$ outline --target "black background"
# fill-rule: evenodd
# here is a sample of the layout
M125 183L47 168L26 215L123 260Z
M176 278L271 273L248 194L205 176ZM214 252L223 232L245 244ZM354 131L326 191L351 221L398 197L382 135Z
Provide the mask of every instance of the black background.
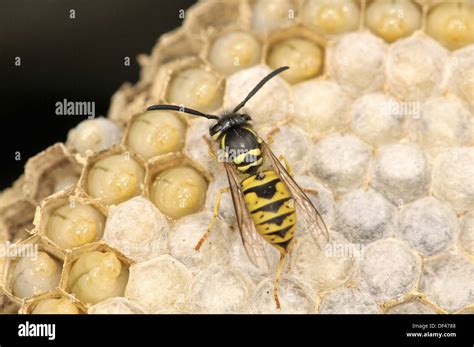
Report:
M317 347L328 346L442 346L473 347L472 328L474 321L474 315L466 315L235 315L0 315L0 322L2 329L0 336L0 344L5 347L18 346L69 346L74 345L97 346L182 346L189 342L193 346L272 346L282 347L299 346ZM56 323L56 340L50 341L44 337L18 337L18 326L26 322L39 324ZM456 333L456 337L407 337L407 332ZM412 328L413 323L436 327L424 330ZM444 328L445 324L455 324L455 328Z
M149 53L159 36L181 25L183 20L179 16L179 10L189 8L195 1L189 0L0 0L0 190L9 186L22 172L27 159L54 143L66 140L68 130L87 117L85 116L59 116L55 114L55 103L65 98L69 101L94 101L96 116L106 114L112 94L126 81L136 82L139 75L139 67L135 57L140 53ZM15 66L15 57L21 57L21 67ZM69 18L71 8L76 11L75 20ZM125 56L130 57L130 66L123 65ZM21 161L14 160L17 150L21 155Z

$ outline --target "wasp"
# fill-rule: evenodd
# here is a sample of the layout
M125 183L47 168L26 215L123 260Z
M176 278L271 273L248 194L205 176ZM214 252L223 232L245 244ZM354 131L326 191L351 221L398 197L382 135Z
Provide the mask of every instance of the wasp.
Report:
M276 305L279 310L278 287L286 256L290 253L297 228L297 215L303 218L318 246L321 247L321 242L329 239L327 228L319 212L300 186L296 183L291 174L291 169L286 161L284 166L271 150L269 146L253 129L250 115L239 112L254 95L272 78L290 67L285 66L277 69L266 75L232 111L219 116L205 113L182 106L161 104L148 107L148 110L172 110L217 121L209 129L210 137L218 143L223 159L224 166L230 187L219 190L214 207L214 217L205 233L195 248L198 250L207 238L218 215L221 195L230 188L239 231L247 254L252 263L259 268L266 270L270 268L262 240L266 241L278 250L280 258L273 286L273 293ZM270 167L265 167L265 160L269 161Z

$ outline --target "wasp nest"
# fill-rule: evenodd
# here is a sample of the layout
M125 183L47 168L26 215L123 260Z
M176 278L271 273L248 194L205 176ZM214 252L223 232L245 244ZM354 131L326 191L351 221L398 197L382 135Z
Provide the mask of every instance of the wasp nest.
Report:
M0 309L4 312L37 313L275 313L443 313L472 311L474 304L474 40L473 3L468 1L300 0L207 0L190 8L182 27L162 37L149 56L138 57L143 68L137 85L126 84L113 95L108 117L84 121L69 132L66 144L56 144L27 161L24 175L0 196L0 238L6 249L0 260L1 280ZM250 263L238 234L231 196L224 193L213 230L199 252L194 247L212 219L215 197L229 184L208 133L211 121L170 111L145 111L150 104L171 103L217 114L238 104L262 77L284 64L291 68L272 80L244 107L254 120L255 128L277 155L285 155L297 180L317 207L330 229L330 241L324 249L317 249L302 224L280 284L281 311L277 311L272 296L273 271L260 270ZM269 245L269 255L277 256Z

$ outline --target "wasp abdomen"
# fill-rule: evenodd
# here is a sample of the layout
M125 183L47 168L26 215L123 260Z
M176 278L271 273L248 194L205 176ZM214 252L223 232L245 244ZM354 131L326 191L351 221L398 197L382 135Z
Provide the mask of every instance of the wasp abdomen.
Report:
M241 184L247 209L250 211L252 220L256 226L257 230L264 238L268 242L278 249L282 253L287 253L289 244L293 238L296 231L296 213L293 198L286 185L280 179L276 172L272 171L264 171L246 178Z

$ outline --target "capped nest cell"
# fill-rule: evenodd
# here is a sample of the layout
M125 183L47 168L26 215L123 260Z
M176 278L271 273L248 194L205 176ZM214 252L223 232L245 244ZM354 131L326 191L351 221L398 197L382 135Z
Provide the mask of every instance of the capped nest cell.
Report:
M70 131L65 144L57 143L28 160L24 174L11 187L0 194L0 239L5 251L0 259L0 308L1 312L90 314L115 313L336 313L391 314L472 312L474 305L474 6L472 1L344 0L201 0L188 11L182 27L161 37L149 55L138 56L142 69L137 84L124 84L112 97L108 117L84 121ZM216 160L219 150L208 134L212 121L172 111L146 111L151 104L168 103L194 108L213 115L233 109L270 70L287 65L291 68L268 82L242 110L252 117L255 129L278 156L283 155L291 165L294 177L320 212L329 229L330 240L324 248L317 248L302 223L279 285L281 309L275 307L272 291L278 253L266 243L263 250L275 261L266 272L254 266L249 259L238 233L231 195L224 192L212 231L199 251L194 250L213 217L215 199L228 184L223 165Z

